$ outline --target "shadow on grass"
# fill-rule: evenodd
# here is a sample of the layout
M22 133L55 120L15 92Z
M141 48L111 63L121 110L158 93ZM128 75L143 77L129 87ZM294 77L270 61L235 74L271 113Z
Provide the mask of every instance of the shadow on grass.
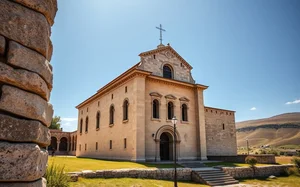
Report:
M268 182L272 181L277 180L278 177L283 178L289 178L289 176L285 175L282 175L278 176L275 178L271 178L273 179L266 177L262 177L248 178L238 179L240 183L241 182L246 182L248 180L254 180L267 182L270 181Z
M129 161L117 160L113 160L103 159L93 158L81 157L77 157L75 158L81 159L94 160L103 161L119 163L130 163L143 165L143 166L151 168L174 168L174 164L168 163L163 163L157 162L157 163L137 162ZM176 164L177 168L183 168L183 166Z

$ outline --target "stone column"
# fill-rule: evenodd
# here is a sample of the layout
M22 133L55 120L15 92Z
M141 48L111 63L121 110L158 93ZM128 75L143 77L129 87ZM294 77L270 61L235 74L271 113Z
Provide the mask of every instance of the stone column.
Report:
M56 150L58 153L60 145L60 140L57 140L57 150Z
M52 105L48 103L52 86L52 68L49 62L52 55L52 44L50 40L51 29L57 9L57 4L56 0L0 0L0 159L0 186L16 186L20 187L35 186L46 186L46 180L41 178L45 174L48 156L48 152L41 147L47 147L51 140L49 128L53 113Z

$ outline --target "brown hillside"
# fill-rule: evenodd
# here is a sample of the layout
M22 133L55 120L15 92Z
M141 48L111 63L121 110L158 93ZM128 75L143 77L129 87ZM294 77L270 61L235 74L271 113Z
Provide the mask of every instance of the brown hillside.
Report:
M272 146L289 145L300 145L300 112L295 113L288 113L275 116L268 118L239 122L236 124L237 128L237 142L238 146L246 146L246 139L248 139L250 146L270 145ZM281 124L286 124L284 126Z

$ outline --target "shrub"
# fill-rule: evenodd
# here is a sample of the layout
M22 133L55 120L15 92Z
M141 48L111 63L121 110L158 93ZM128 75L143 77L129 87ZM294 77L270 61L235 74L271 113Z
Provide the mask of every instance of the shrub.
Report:
M290 168L287 169L287 174L290 175L300 176L300 173L298 168L294 167Z
M291 160L294 165L295 163L295 165L298 169L299 171L300 169L300 158L295 157L294 156L292 160Z
M44 177L46 178L47 182L47 187L69 187L69 183L68 182L69 178L64 172L64 166L61 166L63 167L53 164L52 165L47 167L46 173Z
M257 164L257 159L255 157L251 156L247 156L245 159L245 162L250 165L250 167L254 168L253 167Z

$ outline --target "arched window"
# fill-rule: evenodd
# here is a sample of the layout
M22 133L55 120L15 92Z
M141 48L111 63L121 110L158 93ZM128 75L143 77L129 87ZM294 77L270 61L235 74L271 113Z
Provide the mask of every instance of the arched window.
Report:
M163 76L164 78L168 78L172 79L173 76L171 67L167 65L166 65L164 66L163 67Z
M83 119L81 119L80 122L80 133L82 133L83 125Z
M88 132L88 117L86 117L86 121L85 132Z
M157 99L154 99L152 105L153 103L152 109L153 107L153 118L157 118L158 120L159 116L159 103Z
M174 106L172 102L168 102L168 120L171 120L174 116Z
M125 100L123 104L123 120L128 120L128 107L129 103L128 100Z
M181 111L182 109L182 121L188 121L187 105L186 104L182 104Z
M222 124L223 130L225 130L225 124Z
M100 125L100 113L98 110L96 117L96 129L99 129Z
M110 107L110 125L113 124L114 124L114 107L112 104Z

